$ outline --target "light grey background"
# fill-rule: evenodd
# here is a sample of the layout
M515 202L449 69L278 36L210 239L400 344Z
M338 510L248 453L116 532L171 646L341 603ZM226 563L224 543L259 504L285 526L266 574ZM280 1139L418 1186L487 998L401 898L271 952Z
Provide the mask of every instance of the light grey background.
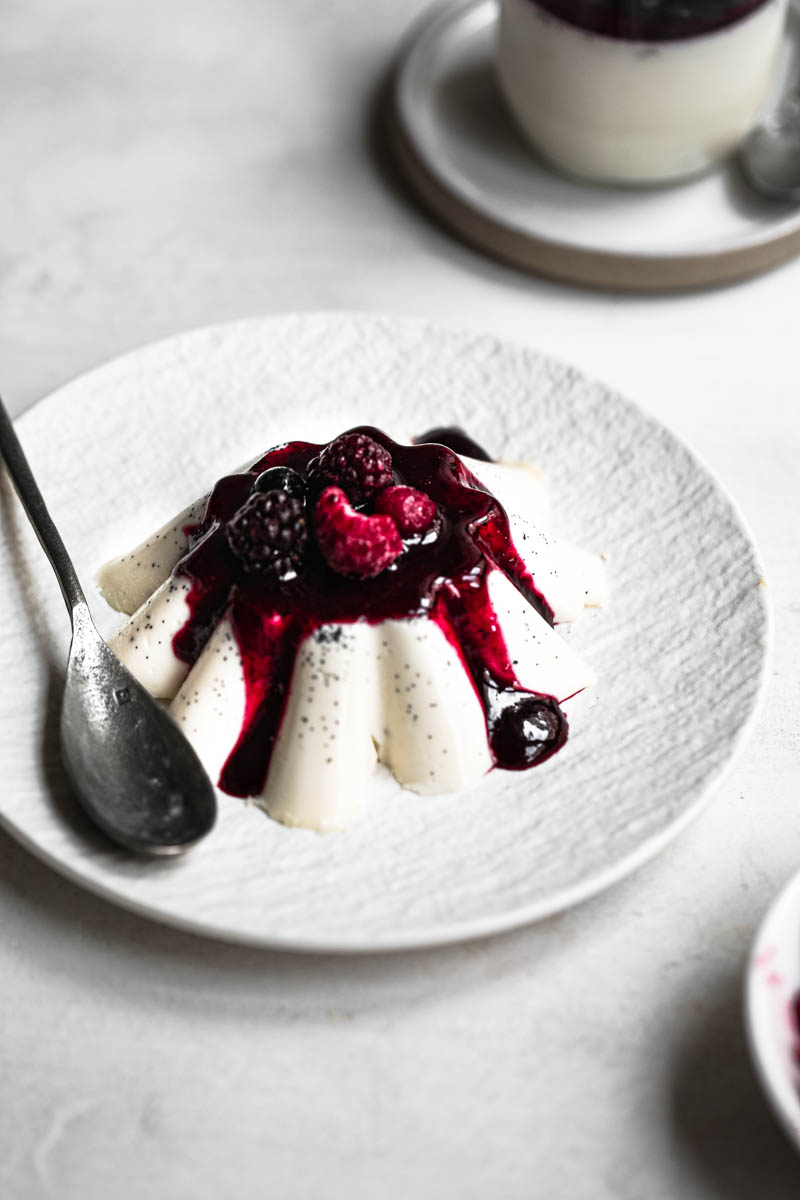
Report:
M480 258L429 223L401 192L375 145L370 110L397 39L422 6L417 0L115 0L4 0L0 22L0 386L17 413L65 379L126 348L195 325L253 313L328 308L383 309L432 317L526 341L618 386L694 444L738 500L763 551L776 612L776 651L766 708L745 756L703 817L660 859L605 896L538 928L451 950L369 960L303 959L231 948L154 927L77 891L0 834L0 1193L9 1200L252 1197L505 1197L511 1200L797 1200L800 1163L771 1120L748 1065L741 1028L740 983L748 942L769 898L800 860L798 769L800 578L797 549L800 443L794 344L800 263L718 293L648 300L594 295L526 278Z

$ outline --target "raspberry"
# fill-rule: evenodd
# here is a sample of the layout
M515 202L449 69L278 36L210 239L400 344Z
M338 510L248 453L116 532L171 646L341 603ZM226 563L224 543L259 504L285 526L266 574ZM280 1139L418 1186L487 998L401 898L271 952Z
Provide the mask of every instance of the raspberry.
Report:
M366 435L357 433L343 434L331 442L311 462L308 468L309 476L322 488L332 484L343 489L351 502L356 505L365 503L370 497L388 487L392 482L392 459L388 451Z
M276 575L283 578L294 576L300 565L308 542L308 532L303 502L281 490L253 493L226 525L227 543L247 573Z
M400 533L407 536L421 534L428 530L432 525L437 513L436 505L425 493L404 485L390 487L381 492L375 503L375 512L391 516Z
M355 511L343 490L338 487L328 487L322 492L315 509L315 524L318 542L323 555L333 570L340 574L364 578L371 578L378 575L403 552L402 540L391 517L383 515L366 516Z

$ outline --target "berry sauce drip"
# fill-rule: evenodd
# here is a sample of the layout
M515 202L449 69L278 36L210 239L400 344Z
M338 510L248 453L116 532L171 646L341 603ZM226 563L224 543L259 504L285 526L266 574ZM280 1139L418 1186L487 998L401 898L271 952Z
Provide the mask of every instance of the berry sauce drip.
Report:
M536 0L541 7L570 24L591 32L618 39L657 42L693 37L722 28L744 17L761 6L767 0Z
M460 456L466 456L480 461L491 462L491 457L485 449L458 426L443 426L433 428L418 436L414 440L415 444L437 443L446 446Z
M245 674L245 713L240 736L223 769L218 786L234 796L254 796L263 790L291 681L297 649L305 638L330 625L426 617L436 622L459 655L483 707L494 765L522 770L553 755L567 739L567 722L556 700L524 688L517 679L487 591L490 570L500 569L544 619L553 624L553 613L515 549L504 509L449 448L439 442L401 446L373 427L349 433L367 436L391 454L392 486L417 489L437 505L437 521L427 534L410 536L392 565L374 577L353 579L331 569L314 537L307 538L302 566L283 577L274 574L256 575L243 569L229 534L231 520L250 500L257 482L277 468L300 475L309 485L309 514L315 497L315 462L325 447L305 442L292 442L273 448L247 472L221 478L210 496L202 522L188 529L190 547L173 572L191 580L189 621L173 638L174 653L191 667L220 620L227 615L237 640ZM361 505L362 510L373 507L374 497Z

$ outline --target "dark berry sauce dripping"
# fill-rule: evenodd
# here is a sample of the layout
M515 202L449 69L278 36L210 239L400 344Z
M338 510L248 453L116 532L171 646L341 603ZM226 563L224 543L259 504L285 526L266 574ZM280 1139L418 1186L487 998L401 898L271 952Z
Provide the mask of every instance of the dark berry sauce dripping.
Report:
M739 20L763 5L767 0L537 0L538 5L568 23L590 32L617 39L656 42L693 37L720 29Z
M260 472L279 465L303 473L323 446L297 441L273 448L247 472L222 478L211 493L202 522L190 529L190 547L173 572L191 579L188 601L191 617L172 641L177 657L192 666L218 623L227 612L239 646L245 678L245 713L240 736L222 771L218 786L232 795L251 796L262 792L289 690L297 651L303 640L325 626L425 616L436 622L460 655L483 707L494 765L522 770L555 754L567 738L567 722L556 700L524 688L518 681L488 596L488 577L493 566L501 570L550 625L554 615L514 547L505 510L446 445L439 443L397 444L375 428L359 429L391 452L395 480L427 493L439 508L437 536L408 543L400 558L376 578L355 580L335 573L325 562L312 536L303 566L295 578L285 581L243 574L227 543L224 525L246 501Z
M492 462L491 457L485 449L468 435L464 430L457 426L444 426L433 428L413 439L415 444L438 443L452 450L457 456L467 456L479 461Z

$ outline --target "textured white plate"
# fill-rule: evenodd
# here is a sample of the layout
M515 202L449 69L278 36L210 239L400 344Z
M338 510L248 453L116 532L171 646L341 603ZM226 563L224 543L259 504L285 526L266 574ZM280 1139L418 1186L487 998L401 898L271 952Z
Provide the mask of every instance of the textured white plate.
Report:
M800 993L800 872L787 884L770 907L755 938L747 971L745 993L748 1041L761 1081L775 1111L796 1146L800 1150L800 1027L792 1010L793 1002Z
M529 269L596 286L657 290L717 283L765 269L800 251L800 206L761 199L742 180L735 162L724 164L700 178L673 187L621 188L578 183L561 176L537 159L512 124L495 82L493 61L497 6L494 0L458 0L434 8L409 37L398 64L393 99L396 149L411 181L439 217L481 248ZM800 6L791 7L780 70L775 85L776 97L796 80L800 24Z
M571 740L556 758L529 773L493 773L471 794L420 799L379 777L368 813L348 834L327 837L281 827L254 808L222 795L219 828L183 861L144 864L121 856L87 835L65 796L54 739L59 679L68 639L59 591L14 499L4 493L0 594L5 636L0 641L0 759L3 779L0 816L13 834L60 870L113 900L169 922L232 939L299 948L380 949L441 943L504 929L557 911L605 887L650 857L695 814L737 747L753 712L764 667L767 616L756 553L729 500L685 447L633 405L567 366L497 340L400 319L340 314L259 320L196 332L138 351L78 379L34 408L19 423L20 434L86 584L102 561L145 535L230 468L286 436L327 437L356 422L372 422L399 436L445 422L460 422L495 454L536 461L551 479L556 531L611 556L611 606L567 631L596 668L601 683L573 710ZM95 597L94 608L105 634L120 620Z

